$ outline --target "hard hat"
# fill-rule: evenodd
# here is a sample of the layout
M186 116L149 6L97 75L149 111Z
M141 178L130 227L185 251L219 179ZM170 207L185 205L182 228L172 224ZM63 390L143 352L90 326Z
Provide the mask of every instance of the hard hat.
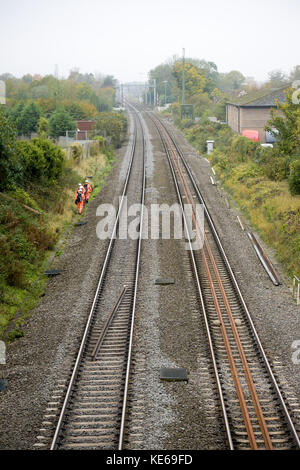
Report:
M89 181L86 179L85 182L86 183Z

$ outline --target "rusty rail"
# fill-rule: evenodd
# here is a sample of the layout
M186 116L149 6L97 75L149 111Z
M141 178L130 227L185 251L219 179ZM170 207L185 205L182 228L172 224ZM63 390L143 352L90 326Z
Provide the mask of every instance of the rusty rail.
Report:
M212 265L219 286L229 319L231 328L244 371L245 376L249 391L266 449L273 449L272 443L250 370L235 323L224 287L215 261L205 234L204 235L204 248L201 253L213 297L214 304L219 318L222 334L229 363L240 404L251 449L257 449L257 445L244 397L237 373L220 307L214 286L205 252L206 251ZM282 396L260 342L248 311L237 284L206 207L189 169L173 137L171 137L159 119L151 117L162 139L170 164L178 197L182 203L181 196L175 174L179 176L186 199L195 207L195 203L192 195L180 166L180 158L196 192L200 201L204 206L206 214L214 236L219 247L226 266L229 270L230 276L239 296L248 318L260 351L262 355L269 374L278 396L289 425L298 447L300 444L299 439L286 407ZM261 256L269 267L276 282L281 283L274 269L261 248ZM217 370L215 369L219 394L221 394L222 409L226 426L228 423L225 406L223 410L223 399ZM201 289L193 252L191 252L198 289ZM199 292L206 325L208 327L202 294ZM207 330L214 365L215 367L215 361L210 334ZM226 429L230 444L232 444L231 438L230 429ZM198 228L195 222L197 236L199 236ZM255 237L253 235L254 242L259 246ZM195 218L194 210L192 217Z
M281 282L276 272L271 263L257 239L253 232L248 233L249 239L253 241L253 245L256 252L262 264L273 283L273 284L277 286L281 284Z

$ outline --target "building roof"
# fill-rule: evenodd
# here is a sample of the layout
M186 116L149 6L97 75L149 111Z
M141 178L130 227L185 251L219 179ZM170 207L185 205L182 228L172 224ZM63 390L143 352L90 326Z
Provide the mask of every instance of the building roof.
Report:
M227 104L231 104L237 106L250 107L254 106L261 107L276 107L277 103L277 99L281 103L286 102L286 96L285 91L292 86L291 84L287 84L280 88L264 89L257 92L248 93L239 98L234 101L228 101Z
M77 128L81 131L88 131L92 130L93 127L95 123L95 120L80 120L78 121L77 122Z

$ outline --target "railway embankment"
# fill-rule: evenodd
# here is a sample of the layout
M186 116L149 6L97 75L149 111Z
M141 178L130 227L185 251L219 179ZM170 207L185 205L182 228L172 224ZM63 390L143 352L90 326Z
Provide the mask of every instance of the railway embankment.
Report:
M284 157L273 155L274 149L263 148L259 144L237 135L228 126L213 123L202 125L198 124L186 127L180 125L181 130L189 142L199 154L205 156L210 162L220 183L229 195L229 203L238 207L249 223L256 230L267 245L272 249L277 260L282 266L284 273L291 285L293 275L300 276L300 263L299 259L300 245L300 195L291 194L288 179L285 174L287 170L288 162ZM214 151L207 156L206 140L214 140Z
M23 328L24 320L43 294L48 278L44 273L45 269L49 269L54 257L58 257L62 254L63 245L73 227L73 221L78 217L74 202L77 184L89 175L94 188L93 199L103 186L105 178L112 168L113 160L100 152L95 155L86 159L78 161L73 159L67 160L61 176L52 184L48 185L29 183L25 189L17 187L2 194L0 204L1 222L0 235L2 240L1 249L1 282L0 288L2 292L0 307L0 336L8 343L19 337L23 336Z

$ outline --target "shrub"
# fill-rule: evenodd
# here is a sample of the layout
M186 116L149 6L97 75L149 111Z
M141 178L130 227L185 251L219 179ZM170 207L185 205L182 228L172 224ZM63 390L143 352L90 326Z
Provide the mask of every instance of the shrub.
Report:
M77 143L74 143L70 145L71 153L72 158L78 163L79 162L83 152L82 150L82 146L81 145Z
M214 150L211 154L211 162L213 165L217 165L218 168L222 171L226 171L230 169L231 167L230 163L226 155L222 152L218 150Z
M10 196L24 204L36 210L40 211L40 209L38 205L34 199L23 189L20 187L16 187L14 190L9 193Z
M37 146L33 142L23 141L19 141L16 145L16 153L17 157L21 164L23 171L22 178L22 182L24 185L28 181L33 181L42 179L45 172L46 166L46 162L43 151Z
M289 167L290 172L288 181L289 185L289 188L292 195L299 195L300 193L300 159L297 159L290 164L290 169Z
M104 137L100 136L94 136L93 139L94 140L98 142L99 149L100 151L104 151L105 149L105 141Z
M95 142L91 144L90 149L90 154L91 156L95 156L99 154L100 150L99 141L95 141Z
M245 137L241 136L236 136L232 141L230 151L232 156L235 161L240 162L245 162L254 159L256 152L259 148L260 144L253 141Z
M288 170L289 167L287 158L283 156L277 156L277 157L271 154L271 158L265 161L265 162L262 166L264 172L267 177L274 181L281 181L285 179L286 179Z
M58 179L61 175L64 167L65 159L64 153L61 148L55 145L47 139L37 138L32 141L33 145L35 145L43 152L46 163L45 168L45 176L49 181Z
M262 169L258 167L255 163L251 162L249 163L243 163L235 167L232 171L232 178L233 182L246 182L249 178L254 178L261 175L262 173Z
M23 283L24 272L25 270L23 263L18 259L18 252L17 254L18 247L17 243L11 239L9 235L0 235L0 285L4 285L6 283L11 286L21 287Z

